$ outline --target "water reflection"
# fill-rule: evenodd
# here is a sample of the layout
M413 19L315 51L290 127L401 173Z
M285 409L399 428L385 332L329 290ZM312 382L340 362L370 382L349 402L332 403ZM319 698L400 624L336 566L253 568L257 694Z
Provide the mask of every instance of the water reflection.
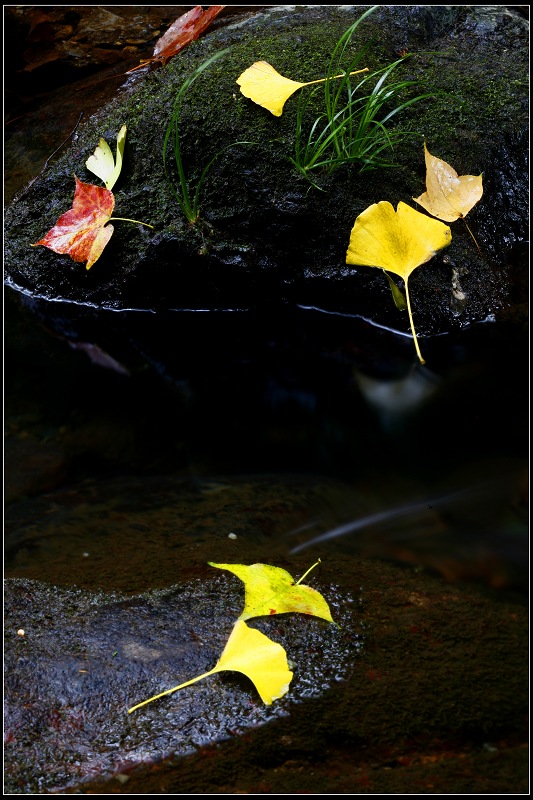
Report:
M456 488L435 496L427 490L423 494L412 487L392 505L383 499L392 493L390 485L380 494L346 497L342 503L335 502L334 507L325 508L320 516L291 532L287 538L293 555L312 548L313 553L326 553L332 548L364 557L389 559L432 570L448 580L481 580L494 587L512 586L527 589L529 559L527 472L525 463L502 461L470 464L467 470L448 479L447 483ZM385 483L391 476L384 476Z
M202 486L218 484L231 500L224 508L246 508L245 514L228 514L226 527L259 546L256 558L291 557L312 548L322 558L336 551L429 568L449 579L480 579L493 586L524 585L527 560L527 377L522 368L526 346L522 335L493 323L424 342L428 365L414 364L411 338L373 327L367 321L284 309L282 313L158 314L102 312L59 304L41 310L36 302L29 314L9 304L10 324L7 345L6 446L8 510L6 517L7 574L44 576L55 559L63 576L98 542L100 573L116 581L117 564L123 563L126 576L135 564L143 585L162 576L137 556L148 531L165 530L156 540L154 560L165 559L164 548L206 546L204 562L213 558L206 545L220 535L221 507L210 506ZM201 521L191 516L185 527L171 522L183 502L201 510ZM270 487L269 498L249 490L249 481L261 475ZM273 505L266 540L252 525ZM198 488L191 496L175 488L185 479ZM114 526L99 524L109 514ZM118 554L130 552L128 565ZM124 495L120 516L114 510ZM85 509L85 514L71 514L72 508ZM141 508L152 508L148 521Z
M411 416L416 413L423 404L436 394L443 378L419 363L414 363L405 375L387 381L354 369L355 380L363 396L378 418L383 430L391 433L404 423L406 416Z

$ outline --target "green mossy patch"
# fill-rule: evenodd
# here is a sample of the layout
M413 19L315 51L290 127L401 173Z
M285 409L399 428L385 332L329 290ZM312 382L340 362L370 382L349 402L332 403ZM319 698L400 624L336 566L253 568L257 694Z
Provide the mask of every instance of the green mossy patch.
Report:
M415 104L398 115L397 129L412 132L393 152L398 168L359 173L355 166L318 178L325 191L313 190L286 160L293 148L297 98L290 99L279 119L241 95L235 78L255 60L267 60L284 75L302 81L321 78L336 42L362 8L317 6L298 10L275 8L259 13L246 23L217 30L190 45L164 68L131 78L132 88L119 90L115 99L82 126L70 149L6 213L6 269L10 281L32 293L115 307L217 307L254 306L263 302L326 304L327 310L360 314L408 332L408 317L394 307L385 279L374 270L346 268L345 255L354 218L371 203L386 199L394 205L417 196L425 189L424 137L432 153L452 164L459 174L484 174L484 197L467 218L483 250L481 257L460 220L452 226L453 244L413 276L411 291L418 332L422 335L454 329L508 311L511 302L502 265L512 247L527 237L528 33L524 20L505 11L458 7L380 7L358 27L350 53L373 41L364 62L371 69L393 62L405 51L413 53L398 69L398 79L419 81L421 91L435 90L436 97ZM115 191L117 216L132 217L154 224L154 231L119 222L105 252L89 273L66 257L28 245L38 240L71 205L75 174L82 180L93 181L84 164L101 136L112 142L123 123L129 126L123 171ZM232 50L203 73L187 94L180 119L184 166L193 188L209 159L230 142L254 142L229 148L212 166L201 189L200 208L204 224L193 228L183 223L182 213L163 177L161 151L175 93L186 75L225 46ZM458 314L450 287L454 269L464 275L462 287L469 299Z

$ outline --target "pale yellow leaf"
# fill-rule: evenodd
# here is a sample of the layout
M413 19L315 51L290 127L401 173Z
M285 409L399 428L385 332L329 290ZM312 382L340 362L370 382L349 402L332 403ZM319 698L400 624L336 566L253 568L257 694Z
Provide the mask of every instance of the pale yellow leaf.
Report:
M104 182L107 189L111 190L118 178L122 168L123 156L127 130L127 126L123 125L117 137L117 142L116 161L113 157L111 149L105 140L101 138L98 145L95 150L93 155L88 158L86 162L86 167Z
M457 172L446 162L430 154L424 142L426 170L426 185L427 191L417 198L412 198L431 215L445 221L451 222L464 217L481 198L483 194L482 175L476 176L470 175L458 176Z

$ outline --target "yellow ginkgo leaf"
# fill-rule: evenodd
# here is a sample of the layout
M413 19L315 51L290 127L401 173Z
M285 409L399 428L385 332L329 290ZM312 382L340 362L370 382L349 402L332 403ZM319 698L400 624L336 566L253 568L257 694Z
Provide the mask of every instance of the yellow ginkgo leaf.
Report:
M258 630L248 627L244 621L238 620L235 625L219 660L213 669L195 678L152 697L130 708L129 713L155 700L192 684L206 677L221 671L235 671L243 673L253 682L263 702L268 705L286 694L293 676L289 668L286 653L281 645L272 641Z
M86 167L104 182L107 189L111 190L118 178L122 168L123 156L127 130L127 126L123 125L117 137L117 141L116 162L109 146L105 140L101 138L98 145L95 150L93 155L88 158L86 162Z
M458 176L457 172L446 162L430 154L424 142L426 170L426 185L427 191L417 198L412 198L431 215L443 221L451 222L464 217L481 198L483 194L482 175L476 176L470 175Z
M245 583L245 607L239 619L244 620L254 617L296 612L319 617L330 622L334 622L331 615L328 604L320 593L311 587L295 582L291 575L284 569L264 564L255 564L248 566L237 564L219 564L208 562L211 566L232 572Z
M282 697L287 693L293 674L289 667L285 649L278 643L274 642L258 630L247 626L243 620L237 620L223 653L216 667L216 671L225 670L237 671L246 675L254 684L264 703L270 705L273 701Z
M242 94L268 110L275 116L281 116L284 104L291 95L305 84L284 77L273 68L268 62L258 61L242 73L237 80Z
M303 86L324 82L326 78L302 83L286 78L279 73L267 61L258 61L242 73L236 81L241 88L241 93L276 116L281 116L285 103L291 95ZM351 75L368 71L367 68L350 73ZM339 75L334 78L344 77L343 75Z
M413 323L408 287L408 279L413 270L430 260L439 250L449 245L451 241L451 231L448 226L417 211L403 202L399 202L396 211L388 201L382 201L370 206L358 216L352 229L346 259L348 264L378 267L398 275L404 279L408 312L417 353L421 364L425 363L421 355Z

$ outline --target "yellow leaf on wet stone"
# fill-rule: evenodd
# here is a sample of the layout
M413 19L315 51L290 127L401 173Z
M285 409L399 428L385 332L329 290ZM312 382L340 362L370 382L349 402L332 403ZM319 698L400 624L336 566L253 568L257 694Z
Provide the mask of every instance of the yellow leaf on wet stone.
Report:
M433 216L444 221L452 222L460 218L464 218L467 214L479 201L483 195L482 176L465 175L461 176L446 162L430 154L424 142L426 170L426 183L427 191L414 200Z
M388 201L381 201L370 206L358 216L352 228L346 261L349 264L379 267L394 273L406 280L417 267L427 262L441 249L449 245L451 241L451 229L442 223L428 217L400 201L396 211Z
M419 212L400 201L396 211L388 201L381 201L370 206L357 217L352 229L345 262L349 264L381 268L398 275L404 279L407 305L415 346L420 362L424 364L416 336L412 315L408 287L408 278L417 267L427 262L441 249L449 245L452 238L450 228L439 221Z
M264 703L269 705L287 693L293 674L289 668L285 649L257 630L247 626L245 620L251 617L295 612L316 616L335 624L326 601L319 592L294 580L286 570L263 564L247 566L239 564L218 564L208 562L211 566L231 571L245 583L245 607L234 627L219 661L212 670L128 708L128 714L155 700L179 690L220 671L239 671L251 679ZM317 561L302 577L301 581L321 561Z
M92 157L87 158L86 165L87 169L97 176L104 182L107 189L111 190L121 173L127 130L127 126L123 125L118 134L117 141L116 162L113 156L111 149L105 140L101 137Z
M236 82L240 85L242 94L268 110L275 116L281 116L284 104L292 94L306 84L286 78L280 74L267 62L261 61L255 63L239 76Z
M296 583L291 575L284 569L265 564L255 564L248 566L237 564L219 564L208 562L211 566L221 569L225 569L233 573L245 583L245 607L239 619L243 620L258 616L269 616L277 614L296 612L319 617L329 622L334 622L328 604L322 595L311 587Z
M131 707L129 713L155 700L193 684L202 679L221 671L238 671L247 676L254 684L263 702L268 705L286 694L293 676L289 668L286 653L283 647L255 629L248 627L244 621L238 620L235 625L219 660L213 669L177 686L165 691Z

